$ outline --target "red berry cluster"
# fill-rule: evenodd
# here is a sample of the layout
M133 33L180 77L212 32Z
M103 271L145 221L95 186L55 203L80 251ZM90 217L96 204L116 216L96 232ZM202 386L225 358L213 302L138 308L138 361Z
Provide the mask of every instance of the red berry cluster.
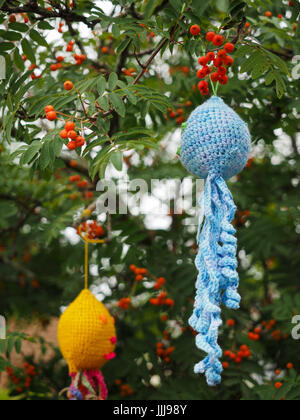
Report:
M91 222L84 222L81 224L82 232L84 232L88 234L88 238L92 240L103 237L105 233L104 228L95 220ZM77 230L77 233L79 233L79 227Z
M75 130L75 123L71 121L67 121L69 122L66 122L65 127L60 133L60 137L63 139L70 139L69 144L68 142L67 146L69 150L74 150L77 148L83 147L85 145L85 141L83 137L77 134Z
M126 310L130 307L131 303L131 299L129 298L124 298L120 299L118 303L118 307L123 309Z
M171 354L175 351L175 347L173 346L169 347L163 346L165 345L161 342L158 342L156 345L156 352L157 356L163 359L164 359L165 363L170 363L171 361L171 357L170 359Z
M154 289L159 290L166 284L166 279L163 277L159 277L161 278L158 278L154 286Z
M173 299L166 297L168 296L167 292L163 291L155 298L151 298L149 302L150 302L151 305L155 306L166 305L172 307L173 307L175 303Z
M30 388L32 381L33 377L37 376L36 375L36 371L35 366L32 365L26 362L23 366L24 368L24 374L26 375L22 375L22 378L17 377L14 371L11 367L6 367L6 371L13 383L17 386L16 391L16 392L20 394L24 392L24 388Z
M244 359L248 359L251 357L252 353L250 349L247 345L242 345L240 348L239 352L235 353L229 350L225 351L224 354L225 357L228 358L233 361L237 364L241 364ZM229 363L228 362L224 362L223 364L223 368L226 369L229 367Z
M148 274L148 270L145 268L139 268L136 266L132 264L131 266L130 264L130 270L134 273L136 277L136 281L139 282L143 281L147 275Z
M249 332L248 337L250 340L255 341L259 341L260 339L261 329L262 328L258 327L256 328L255 328L253 332Z
M198 87L202 95L209 95L209 84L207 80L204 80L210 77L211 82L215 83L219 82L220 84L225 85L228 83L229 79L227 74L228 70L227 69L233 65L234 59L228 54L233 52L235 48L234 44L229 42L224 45L223 49L219 49L217 53L210 51L204 56L200 57L198 61L202 68L198 70L197 75L198 79L204 79L199 82ZM224 37L213 32L207 32L206 37L207 41L213 43L214 46L219 47L223 45L225 41Z

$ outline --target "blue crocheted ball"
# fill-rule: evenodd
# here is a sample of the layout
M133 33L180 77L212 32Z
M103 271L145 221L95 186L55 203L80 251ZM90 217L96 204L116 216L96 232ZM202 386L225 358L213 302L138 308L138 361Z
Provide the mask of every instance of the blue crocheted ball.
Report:
M214 96L198 108L191 114L182 138L181 155L182 163L188 171L202 179L206 179L209 173L220 174L224 179L228 179L242 171L248 161L251 145L251 138L247 124L243 121L233 109L226 105L221 98Z

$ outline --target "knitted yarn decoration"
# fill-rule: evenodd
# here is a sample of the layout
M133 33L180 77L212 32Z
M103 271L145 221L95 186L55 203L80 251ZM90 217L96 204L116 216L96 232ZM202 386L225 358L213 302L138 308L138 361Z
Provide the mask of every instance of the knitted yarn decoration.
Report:
M72 383L68 391L68 397L72 400L85 400L90 399L99 400L106 400L108 393L104 380L100 370L107 361L112 359L116 356L114 352L117 340L114 319L102 303L98 301L88 289L85 289L67 309L62 315L59 321L58 328L58 340L61 351L68 364Z
M238 293L239 279L237 271L237 240L235 236L236 231L231 223L235 215L236 209L232 196L225 181L237 174L245 167L249 157L251 145L251 139L247 124L239 117L235 111L225 104L221 98L214 96L198 108L191 114L183 133L181 151L182 164L191 173L206 180L205 189L200 199L202 213L200 217L198 236L199 251L196 260L196 266L199 272L196 284L197 289L193 313L189 321L190 326L197 332L196 341L197 347L207 353L207 358L195 365L194 373L206 373L208 386L215 386L221 383L221 375L223 368L221 363L222 351L218 343L218 330L222 324L220 307L222 303L231 309L239 309L241 297Z

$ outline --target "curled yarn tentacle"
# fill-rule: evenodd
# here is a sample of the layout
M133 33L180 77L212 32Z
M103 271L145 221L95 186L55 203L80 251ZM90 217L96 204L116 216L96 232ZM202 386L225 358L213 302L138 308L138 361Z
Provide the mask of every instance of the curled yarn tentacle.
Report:
M196 284L197 291L194 306L194 310L189 322L193 329L197 331L196 346L208 354L204 360L195 365L195 373L205 373L209 385L214 386L221 382L222 365L220 361L223 352L218 344L218 330L222 324L220 307L223 302L228 308L237 309L241 300L237 292L239 278L236 271L237 265L236 253L237 249L237 241L234 235L236 229L231 225L236 209L230 191L221 175L212 173L208 175L204 192L200 200L200 204L204 205L204 213L205 221L201 216L198 235L199 250L196 260L196 266L199 272Z

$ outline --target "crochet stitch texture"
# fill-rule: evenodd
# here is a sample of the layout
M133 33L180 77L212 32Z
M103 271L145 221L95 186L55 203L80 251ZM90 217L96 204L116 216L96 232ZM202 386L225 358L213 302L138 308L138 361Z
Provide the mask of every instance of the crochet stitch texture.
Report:
M109 359L115 348L115 343L116 331L113 319L104 305L95 298L91 292L87 290L83 290L77 298L66 310L61 316L58 327L58 337L60 348L64 357L68 362L70 374L86 370L96 370L101 368Z
M222 351L218 343L218 329L222 325L220 304L224 303L229 309L238 309L241 299L238 293L239 277L237 271L237 241L235 237L235 230L231 223L234 217L236 209L232 196L224 180L236 175L244 168L248 160L251 146L251 139L247 124L229 107L225 104L221 98L214 96L191 114L183 134L181 152L183 164L188 171L201 178L206 179L205 190L200 199L202 213L200 218L198 236L199 251L196 260L196 266L199 272L196 284L196 295L193 313L189 321L192 328L198 332L196 339L197 347L207 353L207 358L195 365L195 373L205 373L208 385L215 386L221 382L221 375L223 368L221 363Z

